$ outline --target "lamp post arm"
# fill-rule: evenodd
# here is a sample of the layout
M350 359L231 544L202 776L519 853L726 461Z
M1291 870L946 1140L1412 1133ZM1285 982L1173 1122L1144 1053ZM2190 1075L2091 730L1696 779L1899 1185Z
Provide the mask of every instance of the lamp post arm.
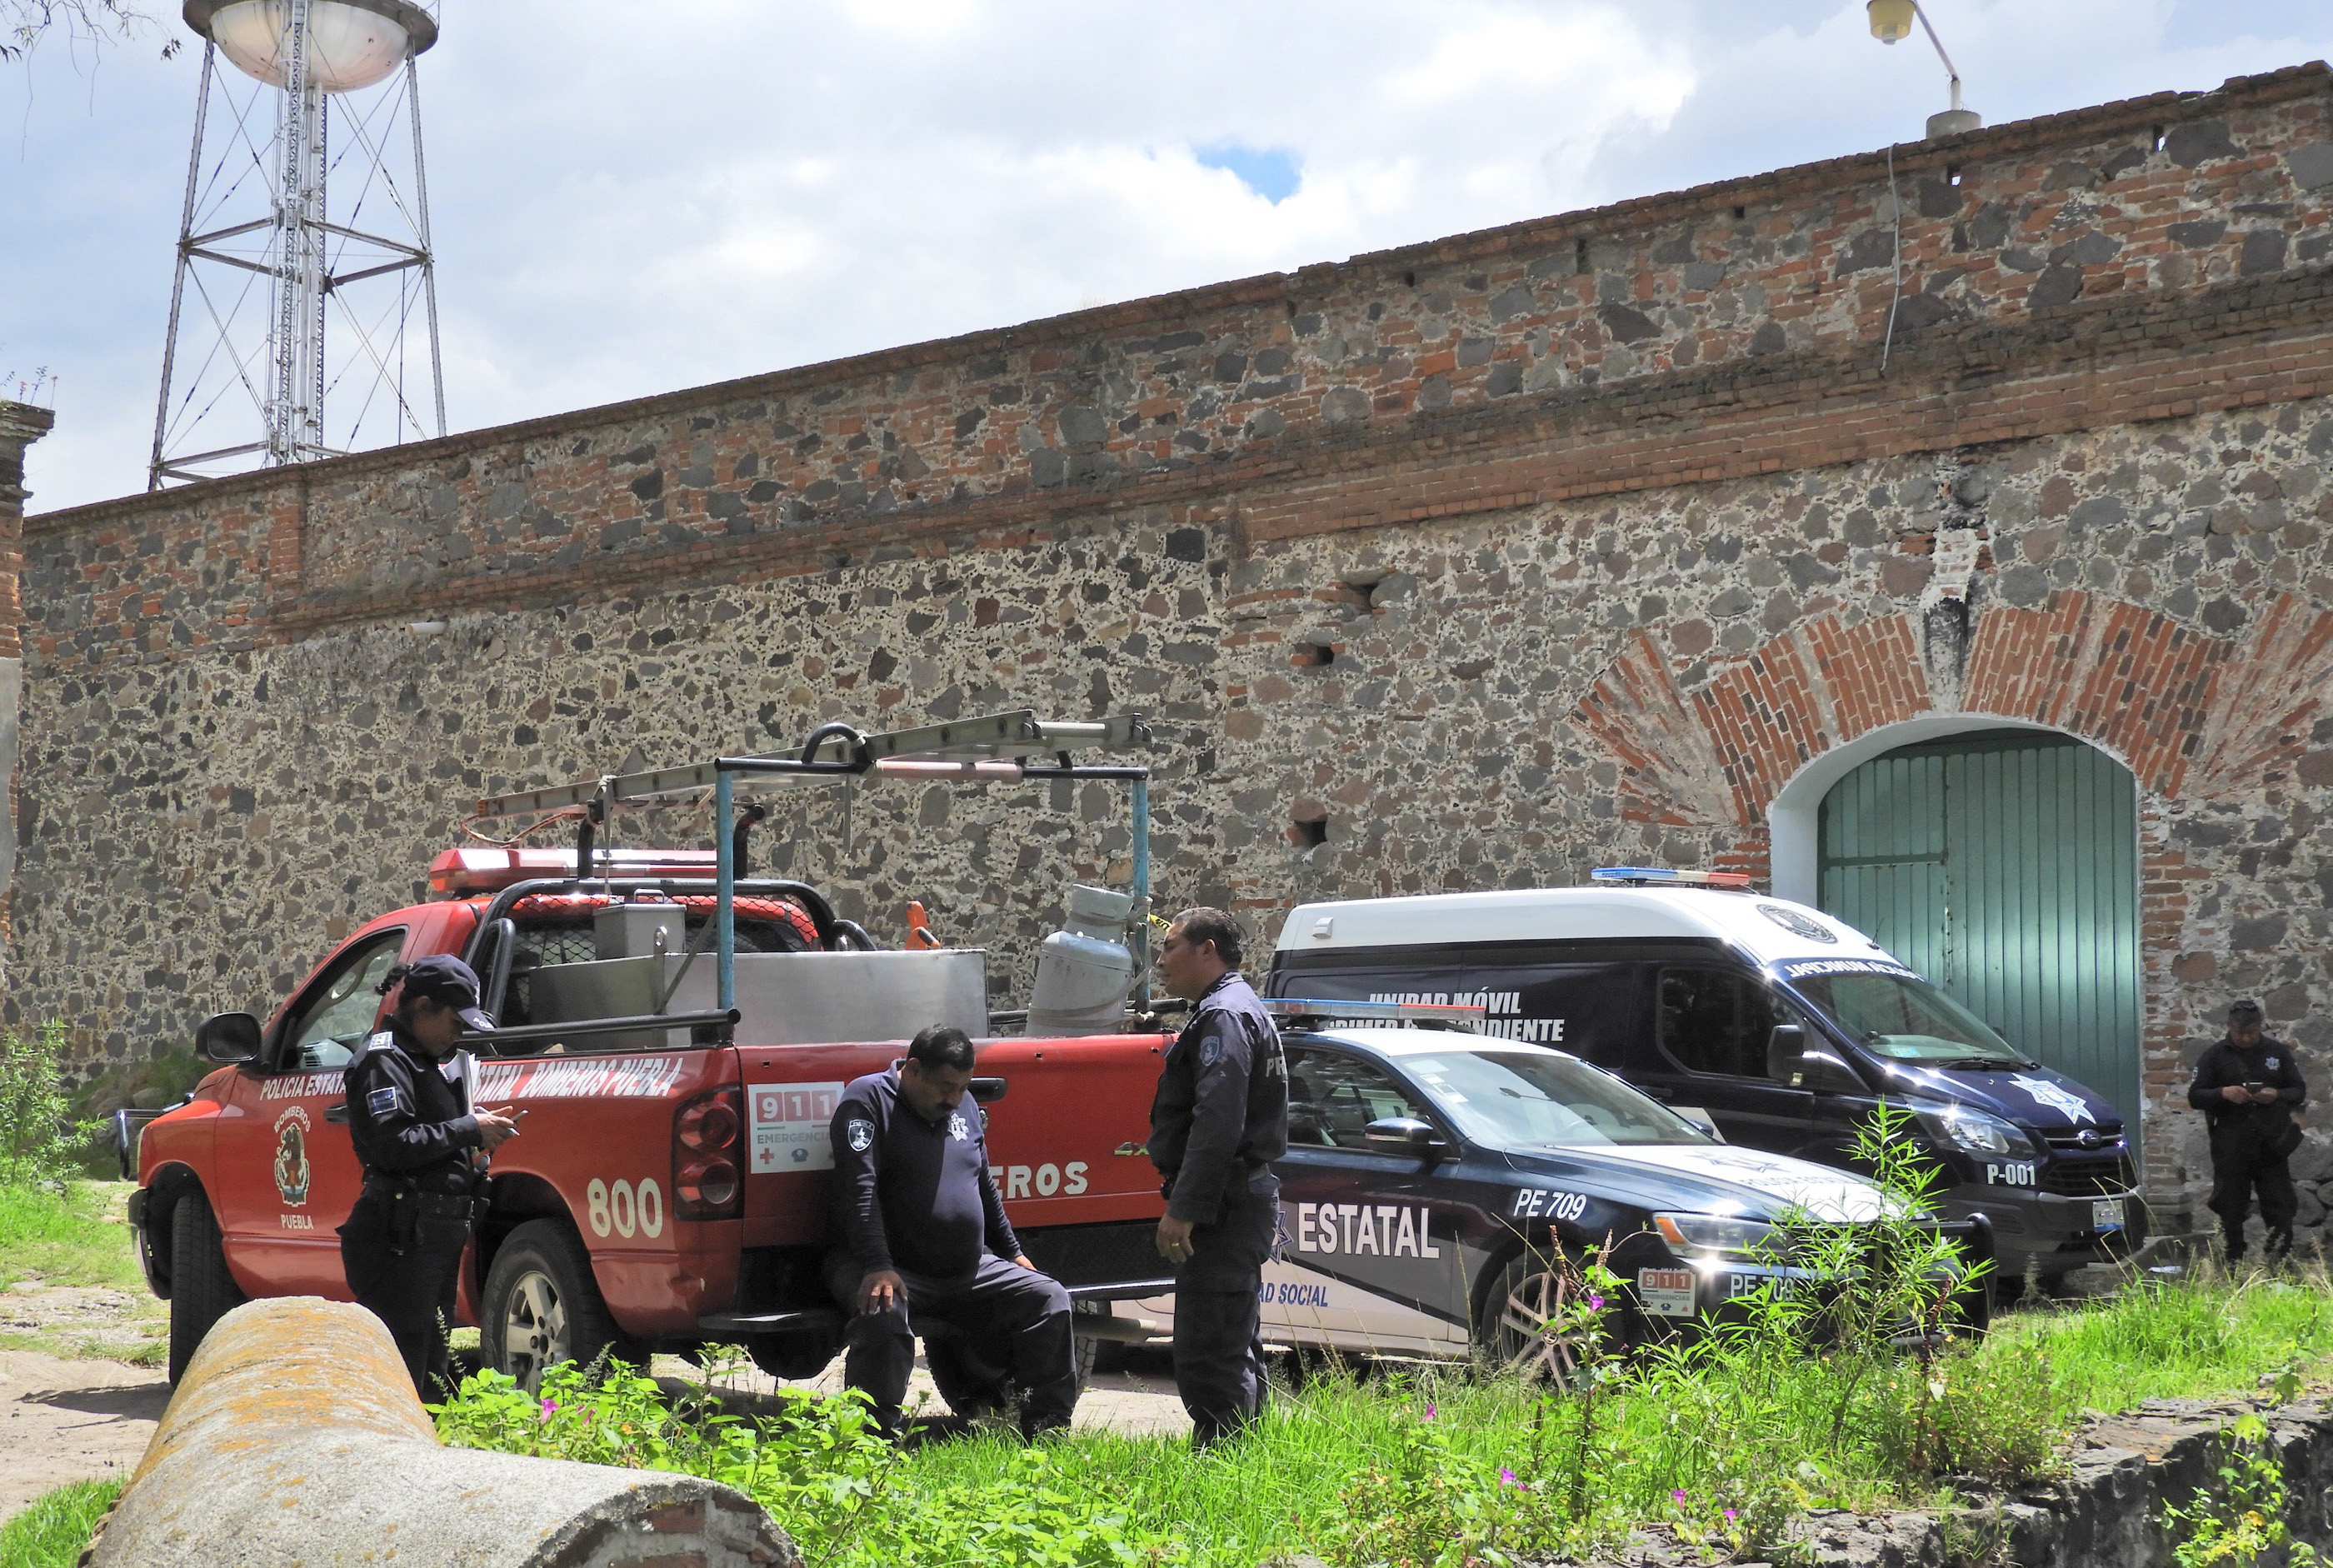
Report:
M1950 84L1952 110L1957 111L1962 108L1961 94L1961 79L1957 70L1922 7L1915 0L1914 11L1924 31L1947 70Z

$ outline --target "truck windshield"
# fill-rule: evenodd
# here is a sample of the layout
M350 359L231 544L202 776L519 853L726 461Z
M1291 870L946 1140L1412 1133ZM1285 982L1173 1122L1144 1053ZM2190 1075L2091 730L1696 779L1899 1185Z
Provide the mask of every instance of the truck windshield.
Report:
M1794 980L1795 989L1873 1053L1891 1060L1937 1066L1981 1069L2001 1067L2026 1068L2034 1065L1977 1017L1925 979L1891 974L1867 973L1810 976Z
M1707 1134L1647 1096L1596 1069L1561 1055L1517 1051L1465 1051L1407 1057L1402 1062L1437 1106L1476 1142L1497 1148L1626 1144L1698 1144L1712 1141Z

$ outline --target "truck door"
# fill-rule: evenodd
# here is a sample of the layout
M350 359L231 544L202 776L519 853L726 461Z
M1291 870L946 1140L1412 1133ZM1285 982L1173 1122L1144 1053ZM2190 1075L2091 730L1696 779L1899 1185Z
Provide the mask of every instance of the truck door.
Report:
M354 1202L361 1179L344 1122L333 1120L344 1103L343 1070L359 1044L375 1027L383 1000L376 988L404 949L405 927L362 932L324 964L286 1008L254 1069L240 1073L217 1123L213 1201L238 1279L254 1294L318 1294L348 1300L337 1232Z
M1266 1338L1368 1352L1416 1353L1467 1342L1468 1313L1458 1239L1461 1219L1435 1197L1434 1169L1415 1154L1385 1152L1366 1143L1365 1128L1373 1121L1407 1116L1439 1125L1439 1119L1376 1064L1339 1051L1302 1045L1290 1049L1290 1145L1275 1169L1282 1181L1282 1227L1290 1240L1283 1261L1265 1265L1263 1313Z
M1808 1091L1776 1082L1766 1073L1766 1053L1772 1028L1779 1018L1772 993L1762 976L1737 967L1693 963L1666 963L1652 967L1656 1046L1627 1075L1638 1087L1682 1111L1705 1110L1728 1141L1785 1154L1804 1154L1813 1132L1814 1095Z

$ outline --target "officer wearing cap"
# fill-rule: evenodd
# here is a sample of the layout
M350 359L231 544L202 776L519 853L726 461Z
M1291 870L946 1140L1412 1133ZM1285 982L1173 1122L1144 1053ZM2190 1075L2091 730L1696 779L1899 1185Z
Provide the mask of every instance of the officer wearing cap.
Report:
M1262 1265L1274 1252L1279 1231L1279 1185L1269 1163L1285 1154L1289 1130L1286 1063L1274 1023L1238 969L1242 932L1228 913L1205 907L1186 909L1172 922L1157 958L1168 991L1194 1004L1190 1018L1166 1055L1154 1101L1147 1152L1160 1173L1167 1210L1156 1229L1156 1246L1176 1270L1172 1355L1180 1396L1194 1422L1194 1444L1205 1448L1258 1419L1270 1399L1258 1311Z
M470 1110L471 1059L455 1047L462 1030L490 1031L493 1021L480 1009L477 976L459 957L434 954L391 971L381 990L395 996L386 1027L368 1038L344 1072L350 1133L364 1178L362 1190L340 1232L346 1280L356 1302L379 1316L396 1341L417 1390L426 1399L444 1399L453 1384L446 1333L454 1312L460 1259L483 1192L485 1174L473 1157L492 1150L517 1130L509 1111Z
M2206 1113L2214 1180L2208 1206L2221 1219L2229 1262L2240 1261L2246 1249L2244 1229L2255 1191L2267 1236L2266 1249L2271 1262L2282 1257L2290 1248L2298 1203L2287 1160L2302 1139L2293 1113L2307 1102L2306 1084L2289 1044L2264 1034L2260 1004L2241 999L2230 1005L2226 1035L2202 1054L2189 1094L2190 1105Z

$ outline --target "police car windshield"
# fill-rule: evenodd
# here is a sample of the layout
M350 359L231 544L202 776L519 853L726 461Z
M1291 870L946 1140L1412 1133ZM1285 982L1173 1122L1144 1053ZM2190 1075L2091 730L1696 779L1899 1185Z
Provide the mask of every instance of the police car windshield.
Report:
M1435 1103L1474 1141L1494 1148L1710 1142L1708 1135L1655 1101L1608 1075L1570 1058L1526 1052L1467 1051L1405 1057L1403 1063Z
M2028 1067L2033 1064L1982 1021L1925 980L1886 972L1807 976L1792 981L1797 990L1875 1053L1896 1061L1955 1067Z

